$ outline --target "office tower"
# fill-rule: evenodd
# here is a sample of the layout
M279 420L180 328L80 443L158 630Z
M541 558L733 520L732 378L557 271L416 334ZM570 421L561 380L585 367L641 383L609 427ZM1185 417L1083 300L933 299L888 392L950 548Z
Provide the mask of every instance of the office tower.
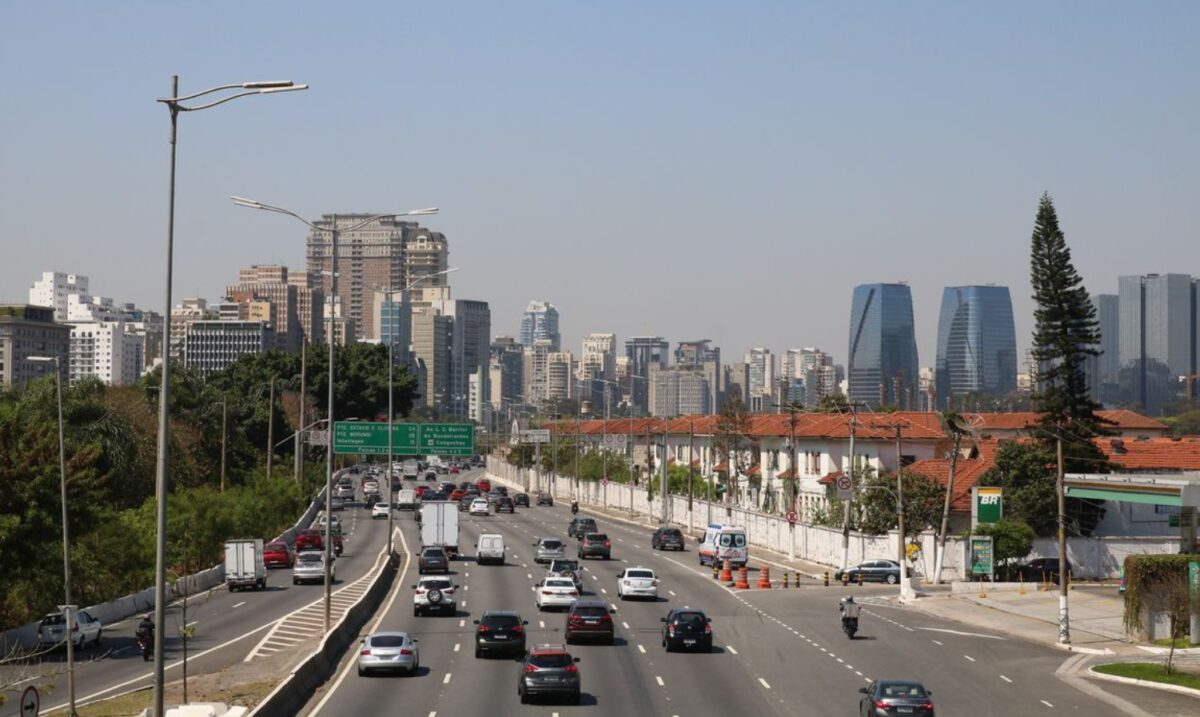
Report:
M918 362L911 294L908 284L864 284L854 288L849 329L848 389L850 401L860 401L872 407L892 405L907 409L917 388Z
M550 346L553 351L560 351L559 316L558 310L549 302L535 300L530 302L523 316L520 328L520 343L526 347L532 347L537 340L546 339L551 342Z
M230 321L197 319L186 323L183 345L184 364L206 378L211 375L226 368L244 354L255 354L270 349L274 344L273 331L265 321Z
M937 353L935 368L935 389L938 408L944 410L953 407L955 401L972 394L978 397L1006 395L1016 389L1017 358L1014 322L1010 295L1007 287L988 285L949 287L944 288L938 328Z
M754 412L774 411L774 396L779 373L778 358L767 348L757 347L747 352L744 357L744 363L747 367L747 410Z
M401 292L395 292L389 297L386 292L376 291L373 298L374 323L381 343L392 347L393 362L398 365L408 365L410 360L411 331L412 321L412 304L404 300Z
M135 383L142 373L144 362L144 336L133 329L133 324L122 321L70 322L70 365L69 380L72 385L86 378L94 378L106 384L118 386Z
M405 275L405 285L418 286L425 288L448 286L449 276L443 273L448 269L448 244L444 234L426 229L415 225L414 228L406 232L403 243Z
M723 404L725 391L724 376L719 347L711 346L708 339L678 342L675 352L675 368L681 370L699 371L706 380L709 392L707 403L708 408L706 412L711 413L719 412Z
M64 322L68 320L68 297L75 295L87 296L88 292L88 277L81 275L58 272L43 272L40 280L35 281L29 291L29 304L35 306L42 306L54 308L54 319L59 322Z
M17 304L0 304L0 388L15 388L24 385L27 381L47 375L53 375L54 363L29 361L28 356L42 356L59 357L63 380L69 379L70 357L70 326L55 321L55 307L48 306Z
M288 276L288 284L296 287L297 318L301 335L301 341L313 344L325 342L326 321L325 310L325 294L319 281L314 280L307 272L290 272Z
M353 231L344 231L348 227L370 218L371 214L326 214L314 222L321 230L311 230L307 240L307 273L324 294L328 295L330 287L331 239L329 231L335 219L340 228L338 262L338 296L344 308L344 317L352 322L355 340L378 338L372 301L375 287L404 287L407 282L406 245L410 237L421 262L410 267L415 271L426 272L433 266L441 266L439 257L445 250L445 239L440 234L423 229L415 222L401 221L394 217L381 218ZM435 284L443 281L443 277L435 277L429 281ZM423 234L428 237L421 242L415 238Z
M171 329L169 339L169 352L172 359L178 360L183 358L183 349L188 325L192 322L203 320L218 320L218 315L215 308L209 308L207 300L200 298L184 298L171 310Z
M489 388L493 410L499 413L506 413L512 405L523 402L524 387L523 382L523 348L512 337L501 336L495 338L490 346L490 373Z
M583 340L580 364L580 380L591 378L599 378L611 381L615 380L616 364L616 341L615 334L609 333L593 333L586 336Z
M745 410L748 402L747 390L748 382L748 366L745 362L732 365L726 364L723 369L725 376L725 392L724 401L728 402L736 398L742 405Z
M448 396L447 405L455 417L464 419L467 415L468 382L470 374L480 371L483 379L486 383L491 331L489 306L487 302L472 300L439 299L429 302L433 310L450 319L451 338L450 349L450 371L447 384Z
M1115 405L1119 403L1119 370L1120 366L1119 353L1119 296L1115 294L1098 294L1091 297L1102 337L1099 345L1100 355L1088 358L1087 369L1089 388L1093 399L1105 405Z
M418 367L422 386L422 401L425 406L440 410L448 404L450 386L451 364L452 320L431 307L413 307L412 320L412 356Z
M628 370L629 390L634 415L644 415L649 411L649 376L652 365L663 370L668 366L669 344L664 338L657 336L653 337L629 337L625 343L625 353L628 360Z
M1159 415L1167 404L1176 397L1182 379L1197 373L1198 321L1196 305L1197 283L1191 276L1182 274L1150 274L1142 276L1119 276L1118 312L1119 378L1121 398L1126 405L1139 407L1149 415Z
M300 286L291 282L288 267L279 265L255 265L239 270L238 283L226 287L225 297L245 307L245 318L249 320L261 320L269 323L273 331L276 349L287 351L298 351L306 336L305 328L301 320Z
M549 352L546 358L545 379L545 396L544 400L551 403L570 399L576 396L574 381L574 375L575 361L572 353L568 351Z
M650 414L657 417L670 417L684 415L701 415L711 413L710 390L707 377L701 372L693 369L659 369L652 367L651 375L652 379Z

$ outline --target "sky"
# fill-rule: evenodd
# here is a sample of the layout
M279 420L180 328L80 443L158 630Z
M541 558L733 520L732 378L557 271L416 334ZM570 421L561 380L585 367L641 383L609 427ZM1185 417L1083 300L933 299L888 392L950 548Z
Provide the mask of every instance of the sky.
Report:
M713 339L730 361L750 347L820 346L844 363L853 285L906 280L912 287L921 366L933 365L940 294L945 286L990 283L1011 286L1020 352L1032 331L1028 246L1039 195L1051 192L1077 267L1091 292L1116 292L1117 275L1169 271L1200 274L1200 176L1198 3L624 2L72 2L9 0L0 9L0 302L24 302L30 284L48 269L86 274L94 294L163 310L169 114L155 99L167 96L176 73L183 93L243 80L288 79L311 84L309 92L247 98L179 118L174 295L218 298L242 266L258 263L304 264L305 227L289 218L235 207L229 194L286 206L312 219L325 212L387 212L437 205L442 213L424 222L448 237L455 297L490 301L494 334L515 335L528 300L547 299L559 307L564 344L574 350L589 332Z

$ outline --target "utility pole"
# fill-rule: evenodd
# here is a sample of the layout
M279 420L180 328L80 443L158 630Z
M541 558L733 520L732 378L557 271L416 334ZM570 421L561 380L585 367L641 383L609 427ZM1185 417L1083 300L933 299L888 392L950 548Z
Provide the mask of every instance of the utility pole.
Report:
M950 459L949 473L944 500L943 512L938 537L938 548L935 560L935 569L933 583L941 584L942 569L944 564L945 548L948 526L948 522L957 463L959 456L963 431L957 419L957 415L952 413L943 415L947 429L954 437L953 449Z
M898 519L898 560L900 567L901 598L907 598L909 591L909 582L910 578L907 567L905 537L905 517L902 472L903 461L902 456L902 446L901 425L897 421L895 425L896 453L897 507Z
M268 433L267 442L266 481L270 482L272 474L273 454L274 450L273 433L273 426L275 380L273 377L270 381L269 394L269 400L267 408Z
M295 436L294 459L294 469L295 479L299 485L302 481L303 465L303 449L304 443L303 436L305 424L305 411L307 398L306 387L306 353L307 341L303 341L301 355L300 386L299 415L298 430Z
M1062 427L1061 422L1058 427L1058 432L1056 444L1057 464L1057 476L1056 485L1058 516L1058 549L1060 572L1059 581L1060 585L1059 602L1059 633L1058 640L1059 644L1071 645L1068 594L1068 577L1065 572L1067 564L1065 509L1064 466L1062 433Z
M220 490L223 494L225 488L226 476L227 450L227 399L221 400L222 410L222 425L221 448L220 475Z
M855 452L855 444L857 425L857 419L856 410L859 403L850 401L849 406L851 414L849 430L850 476L852 485L855 478L857 460ZM844 571L849 568L849 550L850 518L852 498L843 501L843 527L842 556L841 566Z
M662 420L663 436L663 448L661 464L660 494L661 506L661 525L665 527L668 523L669 515L669 462L668 458L669 444L669 435L668 422L665 418Z

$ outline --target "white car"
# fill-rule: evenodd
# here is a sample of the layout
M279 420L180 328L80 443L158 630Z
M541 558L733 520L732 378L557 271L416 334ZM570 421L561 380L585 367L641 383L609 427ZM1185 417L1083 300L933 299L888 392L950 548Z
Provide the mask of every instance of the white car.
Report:
M324 582L325 563L324 558L324 551L313 551L299 552L293 567L293 585L310 582ZM331 561L330 566L330 578L331 582L335 580L335 561Z
M481 515L485 516L489 515L489 505L487 500L480 498L472 501L469 508L469 514L473 516L477 515Z
M84 649L87 645L98 646L100 642L102 631L102 625L100 621L92 618L88 612L83 610L76 610L74 617L73 644L76 649ZM38 646L45 648L65 644L66 621L62 612L54 612L44 616L38 625Z
M552 607L570 607L579 597L579 592L572 578L546 577L537 587L535 595L535 601L539 610L545 610Z
M426 577L420 579L414 587L414 616L419 616L432 611L439 611L452 616L457 613L455 591L456 587L448 577Z
M617 595L622 600L633 597L649 598L653 600L657 599L659 582L653 570L639 566L638 567L628 568L619 573L617 579Z
M376 503L372 508L371 517L372 519L379 518L388 518L390 513L390 505L387 503Z
M331 518L332 523L331 530L340 533L342 529L341 521L337 515L332 515ZM318 515L317 525L323 532L326 525L327 516L323 513Z

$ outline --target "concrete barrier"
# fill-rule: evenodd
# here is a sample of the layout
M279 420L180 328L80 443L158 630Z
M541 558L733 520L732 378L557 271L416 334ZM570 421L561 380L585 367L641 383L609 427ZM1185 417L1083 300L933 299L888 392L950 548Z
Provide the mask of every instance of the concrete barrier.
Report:
M314 693L317 688L333 675L337 668L342 654L357 641L359 632L387 594L395 578L399 564L399 554L393 552L384 568L361 598L347 612L343 619L333 626L317 648L306 658L269 694L250 712L250 717L290 717L298 713Z

